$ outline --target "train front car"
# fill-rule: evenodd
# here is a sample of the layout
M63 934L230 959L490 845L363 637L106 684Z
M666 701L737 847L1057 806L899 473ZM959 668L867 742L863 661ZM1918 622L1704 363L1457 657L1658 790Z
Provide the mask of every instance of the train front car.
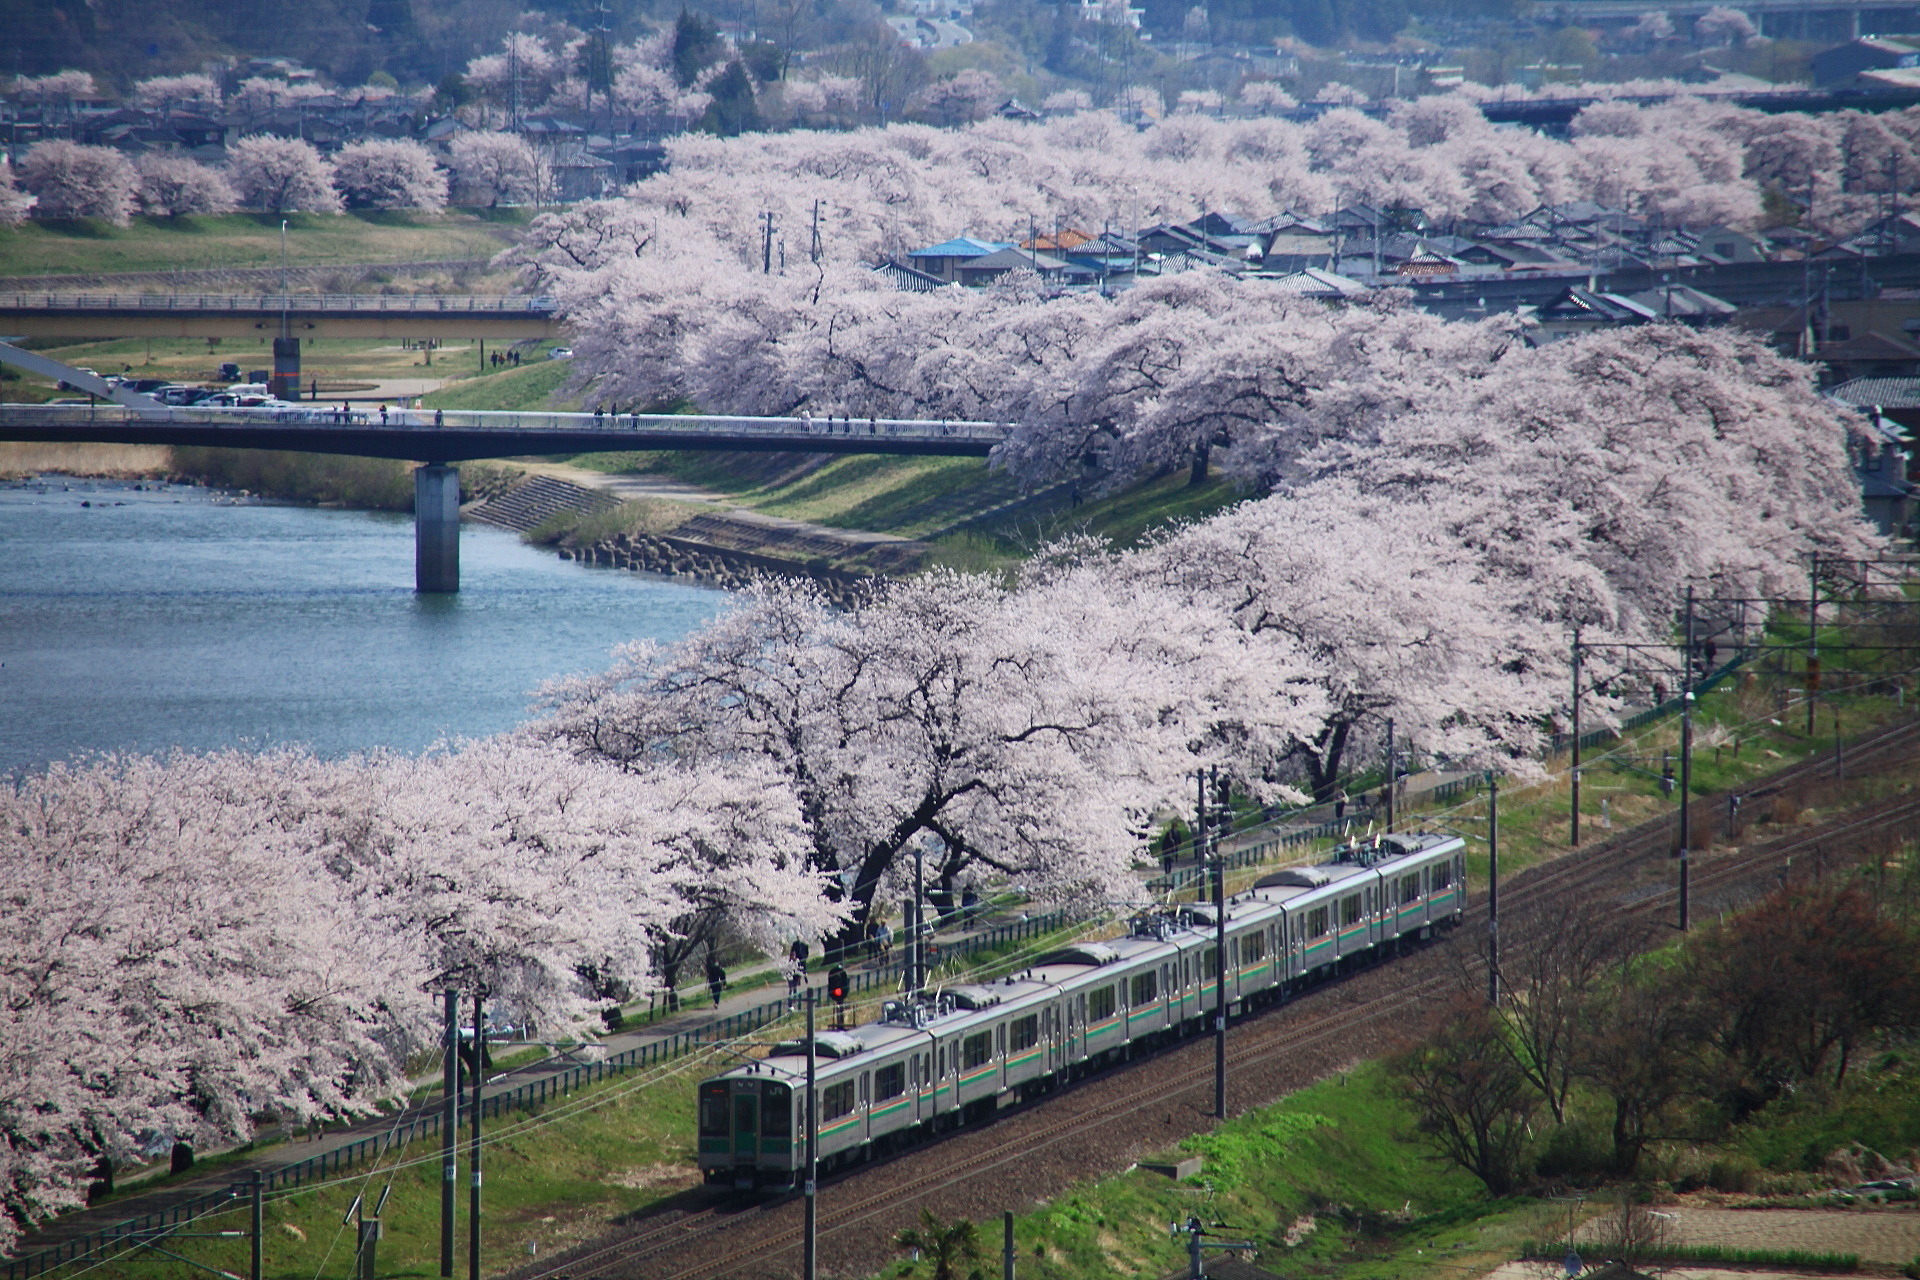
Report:
M698 1163L705 1181L745 1189L774 1184L791 1184L804 1155L796 1146L795 1095L804 1091L804 1076L797 1082L754 1065L735 1069L703 1082L698 1089Z

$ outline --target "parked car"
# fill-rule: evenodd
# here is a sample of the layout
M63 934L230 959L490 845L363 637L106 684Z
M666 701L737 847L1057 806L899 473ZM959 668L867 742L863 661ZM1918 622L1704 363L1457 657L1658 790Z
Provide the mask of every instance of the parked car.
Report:
M224 362L219 365L219 369L215 380L230 383L240 381L241 371L238 362Z
M574 355L573 350L569 347L556 347L548 349L548 359L571 359Z
M63 380L58 383L58 389L62 391L74 391L82 389ZM98 372L90 367L76 366L78 372L98 377Z

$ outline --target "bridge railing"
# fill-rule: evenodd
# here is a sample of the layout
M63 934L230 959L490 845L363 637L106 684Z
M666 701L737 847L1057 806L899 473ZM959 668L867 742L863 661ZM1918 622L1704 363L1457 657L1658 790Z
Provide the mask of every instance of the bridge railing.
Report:
M517 433L588 432L600 435L739 437L760 435L800 441L810 438L1002 442L1011 435L1012 425L994 422L917 420L477 411L305 404L294 407L182 407L130 408L103 401L97 404L0 405L0 424L155 427L173 425L299 428L303 430L386 431L413 433L429 430Z
M217 311L392 314L551 313L557 308L553 298L538 296L458 296L347 294L120 293L0 292L0 310L29 311Z

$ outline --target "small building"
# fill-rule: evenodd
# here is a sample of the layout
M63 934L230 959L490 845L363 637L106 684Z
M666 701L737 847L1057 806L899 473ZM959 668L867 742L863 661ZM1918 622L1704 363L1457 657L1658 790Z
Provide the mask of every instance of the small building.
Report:
M1811 68L1816 89L1847 85L1863 72L1920 67L1920 37L1871 36L1859 38L1817 53L1811 58Z
M935 245L911 251L908 255L909 265L919 271L950 283L958 280L957 271L960 264L1015 247L1011 242L990 242L963 236Z

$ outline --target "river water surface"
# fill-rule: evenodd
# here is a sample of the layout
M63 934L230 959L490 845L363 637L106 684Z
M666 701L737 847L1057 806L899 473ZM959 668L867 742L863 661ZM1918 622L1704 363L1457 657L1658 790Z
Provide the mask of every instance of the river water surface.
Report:
M564 562L504 531L468 524L461 534L462 590L455 596L419 596L412 591L413 539L410 517L245 502L209 490L47 478L0 488L0 773L89 752L302 744L327 755L379 746L417 752L441 738L503 731L527 717L532 690L544 679L606 667L612 646L638 637L674 640L708 620L725 600L720 592Z

